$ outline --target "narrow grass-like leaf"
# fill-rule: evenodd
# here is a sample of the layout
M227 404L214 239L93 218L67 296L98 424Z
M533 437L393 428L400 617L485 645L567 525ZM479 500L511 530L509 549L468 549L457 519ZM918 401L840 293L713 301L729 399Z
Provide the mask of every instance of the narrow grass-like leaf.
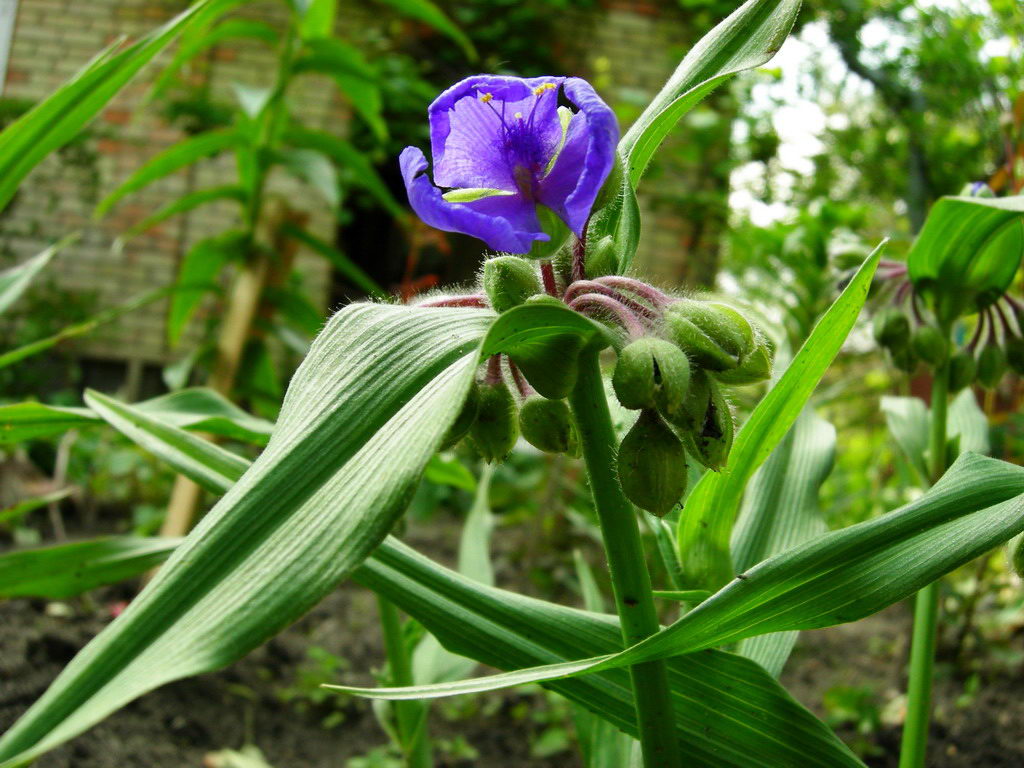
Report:
M149 416L140 410L95 391L86 390L84 399L91 409L111 425L144 447L152 440L158 440L165 445L169 445L173 450L162 457L178 472L188 477L201 486L215 492L220 490L219 477L229 472L243 473L249 464L245 460L214 448L209 442L201 441L208 447L202 461L195 459L191 450L182 450L181 446L175 444L177 434L159 419ZM217 476L211 477L208 468L212 464Z
M747 482L787 433L846 339L862 308L883 248L884 242L869 256L838 299L820 320L783 375L755 409L736 437L725 468L720 472L706 472L689 496L679 522L677 537L683 574L683 587L717 589L732 578L732 563L729 548L731 532Z
M117 241L119 245L173 217L189 212L209 203L225 200L232 200L239 203L244 203L246 199L246 191L237 185L224 185L211 188L198 190L184 195L166 205L159 210L135 224L118 236Z
M635 187L659 145L682 116L704 96L729 77L741 71L761 66L773 57L789 34L800 6L799 0L748 0L700 40L688 53L665 85L622 138L619 150L626 163L631 184Z
M60 250L70 239L65 239L18 265L0 272L0 314L6 312L24 293L32 282L46 267Z
M0 510L0 525L5 525L15 520L19 520L36 509L61 501L71 495L74 491L74 487L67 487L43 495L22 500L6 508Z
M135 171L118 187L101 201L96 208L95 215L101 217L111 210L122 198L144 188L154 182L205 158L211 157L236 147L242 140L236 129L224 129L205 132L184 140L157 154Z
M919 589L1024 530L1024 468L967 453L923 497L883 517L826 534L758 564L664 630L621 653L559 663L455 683L403 688L363 689L339 686L340 690L373 698L412 699L480 692L522 683L547 681L696 652L772 632L819 628L857 620L915 593Z
M200 0L182 13L129 46L120 48L119 43L114 43L56 91L0 133L0 211L7 206L24 177L45 157L74 138L139 71L191 24L204 24L245 0Z
M387 128L381 114L382 102L377 82L377 73L366 61L361 52L354 47L335 38L325 37L308 40L306 47L306 52L295 64L295 73L315 72L332 77L360 116L380 140L387 137Z
M469 60L476 61L477 55L475 48L469 37L451 21L437 5L429 0L378 0L381 2L390 5L406 16L426 24L443 33L459 45Z
M500 668L514 668L569 658L581 652L593 654L609 653L620 647L621 637L616 617L567 608L476 583L438 565L389 538L355 575L356 580L385 596L435 633L449 650ZM668 664L676 728L688 765L704 767L855 766L862 765L822 722L818 721L761 668L747 659L718 650L671 659ZM635 710L627 671L617 669L576 679L550 681L549 687L629 734L636 736Z
M166 538L111 537L41 548L11 552L0 556L0 598L26 597L52 599L63 599L77 595L100 586L116 583L142 574L164 561L179 545L180 539Z
M181 262L176 282L176 287L169 306L166 326L169 342L172 346L177 343L187 324L207 294L218 288L217 278L223 266L232 259L241 256L244 241L237 233L230 232L199 241L188 250Z
M94 424L100 420L92 411L86 408L53 406L32 402L0 406L0 445L9 445L58 434L75 427Z
M477 363L476 350L494 315L478 310L420 309L375 305L349 305L333 318L292 380L275 433L263 454L208 514L130 607L78 654L41 699L0 739L0 765L11 768L70 738L140 694L171 680L228 664L295 620L362 562L383 539L404 508L425 465L457 414Z
M833 468L837 433L832 425L806 409L782 442L751 480L732 538L732 554L736 571L742 573L769 557L786 551L824 532L827 528L819 506L819 489ZM774 676L778 677L797 639L797 632L784 632L748 638L740 642L737 652L756 661Z

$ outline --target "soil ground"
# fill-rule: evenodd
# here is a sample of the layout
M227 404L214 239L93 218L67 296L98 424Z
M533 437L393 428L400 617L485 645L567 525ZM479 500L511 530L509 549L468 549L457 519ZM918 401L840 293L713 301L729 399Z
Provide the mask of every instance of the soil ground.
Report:
M346 762L388 742L366 701L319 695L315 682L326 677L370 685L381 658L374 598L367 592L349 584L337 590L301 621L242 660L221 671L167 685L142 697L78 738L38 760L37 768L200 768L209 752L255 744L274 768L345 768ZM803 634L782 678L785 685L820 717L836 717L837 706L823 703L837 691L862 690L860 718L871 725L864 734L851 722L836 722L838 734L860 751L870 766L897 766L899 702L909 629L908 608L896 606L858 623ZM111 619L111 607L133 595L133 585L120 585L56 607L43 601L15 600L0 604L0 731L6 728L46 687L77 651ZM580 764L571 743L540 758L537 751L551 735L549 725L564 716L541 691L496 692L476 699L465 697L432 707L431 732L438 741L465 740L474 753L448 749L439 757L438 766L501 768L576 768ZM965 696L965 681L940 666L929 766L940 768L1024 766L1024 678L1004 674L984 679L973 696ZM523 550L532 550L530 570L549 574L564 566L542 561L545 549L498 534L496 542L499 583L537 593L536 582L523 578ZM406 539L443 562L451 562L456 521L414 525ZM571 594L556 594L557 599L575 603Z

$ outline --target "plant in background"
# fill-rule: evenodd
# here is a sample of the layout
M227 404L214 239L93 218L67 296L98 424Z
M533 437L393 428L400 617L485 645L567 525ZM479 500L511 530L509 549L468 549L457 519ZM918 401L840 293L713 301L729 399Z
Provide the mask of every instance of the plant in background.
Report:
M968 184L961 196L943 198L933 207L905 262L883 262L879 274L885 304L874 317L874 338L886 350L895 366L910 375L925 366L931 377L931 408L915 398L887 398L884 404L891 430L925 487L938 481L958 454L968 450L988 452L988 425L969 388L975 384L991 392L1008 372L1010 359L1016 371L1022 371L1020 302L1007 293L1020 267L1024 246L1024 197L995 198L985 183ZM901 768L924 766L939 608L938 582L932 582L916 595L906 718L901 756ZM950 413L950 396L964 391L954 404L961 414ZM964 333L973 323L973 333Z
M339 311L318 336L292 381L270 440L254 462L181 429L162 410L129 405L90 390L76 419L102 419L222 498L182 543L159 540L122 566L118 579L138 561L168 560L134 602L73 660L46 692L0 740L0 766L17 766L62 743L149 689L230 663L292 622L348 576L377 593L391 609L384 622L398 625L398 608L415 618L447 652L507 670L483 679L416 681L402 630L384 632L394 687L337 690L412 705L395 711L410 762L426 763L419 746L426 698L539 682L572 702L589 766L622 764L634 754L644 766L864 765L827 726L794 700L775 678L787 659L796 631L858 620L899 600L1024 530L1024 469L973 454L962 455L926 494L878 519L813 537L816 491L829 467L835 432L802 411L857 319L874 277L881 249L870 254L738 431L724 391L770 375L772 347L741 310L717 301L669 295L629 275L641 223L635 193L649 162L680 117L727 77L766 62L782 43L799 9L794 1L749 0L701 41L614 148L613 162L580 190L593 205L578 219L571 203L585 172L554 194L545 186L547 164L578 148L605 150L589 140L590 115L570 80L523 96L530 106L553 90L567 108L543 142L523 144L529 112L494 122L472 164L490 163L497 184L459 188L450 200L420 172L426 159L406 154L412 188L432 201L422 210L485 236L523 233L513 255L490 259L477 290L428 298L414 306L356 303ZM502 459L520 428L546 450L581 451L609 565L618 616L569 608L491 586L431 562L390 535L437 450L466 434L489 460ZM84 565L57 548L16 553L0 562L0 584L53 588L75 589L116 557ZM652 523L667 589L653 590L638 519ZM695 606L663 629L655 601L674 597ZM525 204L539 202L561 214L570 232L531 218ZM680 506L685 456L707 468ZM625 436L617 434L611 412L620 403L641 412ZM616 357L609 395L599 357L609 347ZM775 497L791 502L785 531L777 526ZM500 95L487 90L465 106L481 111ZM54 415L21 411L23 430ZM443 159L434 148L434 183L445 183ZM541 252L525 251L543 234L551 238ZM639 518L631 501L665 519ZM236 426L248 417L235 414L218 423Z

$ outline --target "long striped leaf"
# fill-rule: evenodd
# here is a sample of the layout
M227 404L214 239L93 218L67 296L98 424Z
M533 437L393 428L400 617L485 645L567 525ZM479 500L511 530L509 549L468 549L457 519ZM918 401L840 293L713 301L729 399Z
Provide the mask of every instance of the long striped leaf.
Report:
M755 409L737 436L723 472L707 472L690 493L680 519L677 536L685 588L717 589L730 580L733 574L729 545L732 529L747 482L787 433L845 341L862 308L884 244L870 255L838 299L818 323L781 378Z
M742 573L771 556L786 551L824 532L827 528L819 506L819 489L830 473L834 463L836 440L835 428L806 409L784 440L752 479L732 538L732 551L736 572ZM797 632L790 631L753 637L741 641L737 652L756 661L774 676L778 677L797 639Z
M476 310L422 309L375 305L351 305L334 316L292 381L273 437L262 455L204 519L129 608L78 655L38 702L0 739L0 766L15 766L68 739L142 693L171 680L221 667L237 658L298 618L358 565L380 543L405 506L423 468L457 414L477 363L476 350L494 315Z

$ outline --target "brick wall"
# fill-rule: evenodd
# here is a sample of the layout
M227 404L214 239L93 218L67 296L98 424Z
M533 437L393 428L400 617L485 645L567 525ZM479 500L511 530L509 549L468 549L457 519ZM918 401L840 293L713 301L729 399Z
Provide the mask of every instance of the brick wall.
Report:
M232 212L230 204L211 206L173 220L131 241L120 253L111 249L117 233L186 191L226 183L234 174L230 156L202 164L195 173L177 173L130 197L99 223L91 221L93 205L144 161L183 137L142 103L152 75L169 56L165 53L149 71L126 88L95 122L74 163L61 154L47 159L24 183L16 199L0 221L0 247L21 261L70 231L82 231L81 241L65 250L54 267L60 283L70 289L96 293L100 306L108 306L173 280L179 260L192 242L223 230ZM620 0L595 10L566 13L557 23L563 27L565 70L585 75L619 108L627 121L664 83L687 48L692 32L673 4ZM4 96L36 100L50 93L117 35L137 36L149 30L181 9L183 2L128 0L20 0ZM658 173L658 165L672 169L670 154L657 160L641 191L645 226L638 263L640 273L671 284L690 276L687 257L692 222L682 221L672 202L685 191L689 181L678 173ZM183 354L167 348L164 331L165 306L156 303L94 333L79 344L82 353L93 357L163 363ZM208 67L212 94L229 102L232 81L262 85L273 56L257 43L236 42L216 50ZM342 131L347 117L332 85L309 77L294 94L308 124ZM310 192L288 177L274 177L271 189L301 202L313 213L312 230L331 240L330 214ZM322 261L308 256L299 266L318 297L326 297L329 277ZM347 24L386 24L359 7L344 6ZM269 19L281 10L276 2L246 5L243 13ZM686 126L672 141L686 142Z

